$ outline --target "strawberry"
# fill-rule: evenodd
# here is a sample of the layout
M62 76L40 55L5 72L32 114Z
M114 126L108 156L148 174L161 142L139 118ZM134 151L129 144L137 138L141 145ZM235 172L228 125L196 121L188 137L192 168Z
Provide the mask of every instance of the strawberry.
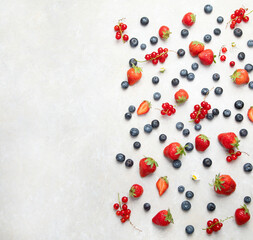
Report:
M185 14L182 20L182 23L187 26L191 26L195 23L196 19L196 15L192 14L194 13L188 12L189 13Z
M185 150L184 152L184 147L182 147L178 142L174 142L165 147L163 152L165 156L166 157L171 159L172 160L177 160L182 154L186 155Z
M188 93L184 90L182 89L181 89L175 93L174 97L177 103L179 104L183 103L187 101L189 97Z
M227 132L229 133L222 133L218 135L218 139L221 144L227 149L233 149L235 146L238 150L240 140L238 138L235 133L231 132Z
M174 223L172 216L169 209L167 210L162 210L157 213L152 219L152 222L157 225L162 226L166 226L170 224L170 223Z
M249 109L247 114L250 121L253 122L253 107L252 105Z
M210 141L209 141L208 137L202 134L198 135L195 139L195 147L197 151L202 151L202 152L206 150L209 146L210 145Z
M236 184L234 180L228 175L221 175L219 174L215 176L215 180L211 186L214 186L214 189L217 194L228 195L229 195L234 192L236 188Z
M144 100L140 105L137 110L137 114L140 115L145 114L149 111L151 107L151 103L146 100Z
M244 69L238 69L234 71L233 75L230 76L234 83L238 85L247 84L249 81L249 77L248 72Z
M196 41L192 41L189 45L189 50L192 57L194 57L199 56L197 55L203 51L205 47L203 43Z
M136 66L132 64L132 68L130 68L127 72L127 76L129 85L133 85L141 79L142 75L141 71L143 70L141 68Z
M156 185L159 192L159 194L160 196L164 194L163 193L167 190L169 186L169 182L168 181L167 176L163 177L160 177L157 182Z
M139 198L143 193L143 187L141 185L135 184L130 188L129 193L129 195L135 198Z
M250 214L248 209L246 205L244 204L245 205L241 206L241 208L236 209L235 214L235 220L237 224L238 225L242 225L249 221L250 219Z
M203 65L210 65L214 62L216 63L214 59L216 56L211 49L205 49L207 50L203 50L201 53L200 52L198 56L200 60Z
M141 159L139 163L139 170L141 177L144 177L152 173L157 169L155 168L159 165L158 164L154 159L147 157L149 158L144 157L146 158Z
M159 30L159 36L163 39L167 39L170 35L171 33L168 27L166 26L161 26Z

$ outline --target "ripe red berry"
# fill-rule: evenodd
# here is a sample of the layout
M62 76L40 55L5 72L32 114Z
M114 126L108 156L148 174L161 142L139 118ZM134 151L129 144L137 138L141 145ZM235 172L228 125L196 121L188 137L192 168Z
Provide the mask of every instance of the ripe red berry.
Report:
M193 121L197 124L201 121L199 120L201 119L197 118Z
M123 210L127 210L128 207L127 204L123 204L122 207Z
M113 206L113 207L116 211L119 207L119 204L117 203L116 202Z
M125 203L127 203L128 199L126 196L123 196L122 198L122 202Z
M168 57L168 54L166 53L162 55L166 58Z
M191 113L190 116L191 119L195 119L196 118L196 114L195 113Z
M235 14L231 14L231 19L234 19L236 17Z
M114 28L115 31L119 31L119 26L117 25L115 25Z
M166 111L162 110L161 111L161 115L165 115L166 113Z
M231 23L230 26L231 29L234 29L235 28L235 24Z
M225 47L222 48L222 53L226 53L227 52L227 48Z
M234 16L239 16L239 10L235 10L234 14L236 15Z
M172 114L175 114L176 110L174 107L171 111L172 111Z
M249 17L247 16L246 15L243 19L244 22L248 22L249 21Z
M213 221L209 220L207 223L207 225L209 228L212 224L213 226Z
M163 106L162 104L163 108L168 109L170 108L170 104L166 102L165 104L164 102Z
M226 60L226 56L224 55L223 54L220 58L221 61L225 61Z
M236 156L240 156L241 154L240 150L239 152L238 150L236 153Z
M125 218L127 220L131 217L128 215L126 215Z
M204 116L205 115L208 113L208 110L203 108L202 110L201 108L201 112Z
M127 29L127 25L126 24L122 24L121 28L123 31Z
M231 61L230 64L231 67L234 67L235 66L235 62L233 61Z
M121 210L121 216L124 216L126 214L125 210Z
M152 62L155 66L158 62L158 60L157 59L153 59Z
M121 218L121 222L123 223L127 220L125 218Z
M123 39L125 42L128 41L129 37L128 35L124 34L123 37Z
M150 54L146 54L145 57L145 58L147 61L151 59L151 58Z
M221 225L217 224L212 227L213 231L217 232L218 231L222 228L219 226Z
M160 56L159 61L161 62L159 63L164 63L165 61L165 57L164 56Z
M211 109L211 105L210 104L206 104L205 108L206 110L210 110Z
M156 52L152 52L151 55L152 58L154 58L158 55L157 54Z
M159 54L163 53L163 48L159 47L161 48L158 48L158 52Z
M195 105L194 108L195 111L198 111L200 109L200 105Z
M117 40L121 39L121 34L118 32L117 32L115 37Z
M213 219L213 224L217 223L218 222L220 221L216 218Z
M237 24L241 23L242 19L241 21L241 18L238 17L236 21L236 23L239 23Z
M206 101L202 101L201 104L202 107L205 108L207 104L207 102Z
M200 113L198 117L198 118L203 119L205 118L205 115L201 113Z
M168 109L167 115L170 116L172 115L172 112L169 110Z
M227 162L231 162L232 160L231 156L227 156L226 159Z
M129 209L127 209L126 212L127 215L130 215L131 214L131 210Z
M165 48L162 50L167 53L169 51L167 50L169 49Z
M208 234L212 234L213 230L211 228L207 228L209 229L206 229L206 233Z
M236 160L237 158L236 154L232 154L234 155L231 155L232 160Z
M223 227L223 223L219 222L221 223L219 223L220 227Z
M229 154L233 154L234 153L234 149L230 149L229 152Z
M234 25L236 24L236 20L234 20L230 23Z
M116 211L116 215L119 216L121 215L121 211Z

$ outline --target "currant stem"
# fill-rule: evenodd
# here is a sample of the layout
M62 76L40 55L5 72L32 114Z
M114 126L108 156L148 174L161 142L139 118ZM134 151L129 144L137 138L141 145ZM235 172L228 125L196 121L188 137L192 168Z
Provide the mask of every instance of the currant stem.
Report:
M132 227L140 232L142 232L142 230L136 227L130 220L129 218L129 223L130 223Z
M120 210L122 210L120 198L119 192L118 194L118 200L120 208Z
M244 153L248 156L250 156L248 153L240 151L242 152L240 153Z
M204 102L205 100L209 94L214 88L213 86L208 92L208 93L204 98Z

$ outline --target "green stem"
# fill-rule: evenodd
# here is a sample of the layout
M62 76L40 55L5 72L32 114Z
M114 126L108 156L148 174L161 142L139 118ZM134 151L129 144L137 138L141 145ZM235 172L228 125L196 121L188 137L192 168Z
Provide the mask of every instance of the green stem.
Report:
M232 216L228 217L226 219L222 220L221 220L218 222L217 222L209 227L208 227L204 229L201 230L206 230L211 228L216 225L220 223L230 219L234 217Z
M245 15L246 16L252 13L253 11L252 9L250 12Z
M120 198L119 192L118 194L118 200L120 208L120 210L122 210Z
M158 58L166 53L171 52L176 52L173 50L169 50L167 51L162 53L158 55L154 58L152 58L148 60L140 61L136 60L137 62L142 63L154 60L154 59Z

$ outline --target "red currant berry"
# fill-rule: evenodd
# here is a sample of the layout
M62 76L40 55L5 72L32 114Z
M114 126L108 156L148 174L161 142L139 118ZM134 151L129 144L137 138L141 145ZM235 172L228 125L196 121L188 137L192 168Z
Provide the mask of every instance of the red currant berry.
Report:
M205 108L207 104L207 102L203 101L202 100L201 105L204 109Z
M208 110L206 109L202 109L201 112L204 116L205 115L208 113Z
M234 16L239 16L239 10L235 10L234 14L236 15Z
M223 223L220 222L219 224L221 228L223 227Z
M213 221L209 220L207 223L207 225L209 228L212 224L213 226Z
M122 196L122 201L123 203L127 203L128 199L125 195L123 198Z
M170 116L172 115L172 112L169 110L168 109L167 115Z
M226 53L227 52L227 48L225 47L222 48L222 53Z
M160 63L164 63L165 61L165 57L163 56L162 55L159 59Z
M197 124L201 121L199 120L201 119L197 118L193 121Z
M227 162L231 162L232 160L231 156L227 156L226 159Z
M152 62L155 66L158 62L158 60L157 59L153 59Z
M119 31L119 26L117 25L115 25L114 29L115 31Z
M121 216L124 216L126 214L125 210L121 210Z
M231 19L234 19L236 17L235 14L231 14Z
M168 54L166 53L162 55L166 58L168 57Z
M218 231L222 228L219 226L221 225L217 224L212 227L213 231L217 232Z
M127 25L126 24L122 24L121 28L123 31L127 29Z
M176 113L176 109L174 108L171 110L172 114L175 114Z
M240 150L239 152L238 150L236 153L236 156L240 156L241 154Z
M124 34L123 37L123 39L125 42L128 41L129 37L128 35Z
M213 219L213 224L217 223L218 222L220 221L216 218Z
M127 220L125 218L121 218L121 222L123 223Z
M236 160L237 158L236 154L232 154L234 155L231 155L232 160Z
M237 24L236 23L236 20L234 20L230 23L233 25Z
M195 113L191 113L190 116L191 119L195 119L196 118L196 114Z
M169 105L168 108L170 110L172 110L174 108L173 105Z
M169 49L165 48L162 50L166 53L169 51L167 50Z
M249 21L249 17L247 16L246 15L243 19L244 22L248 22Z
M125 218L127 220L131 217L128 215L126 215Z
M128 207L127 204L123 204L122 207L123 210L127 210Z
M209 104L208 103L205 107L206 110L210 110L211 109L211 105Z
M233 154L234 153L234 149L230 149L229 152L229 154Z
M113 207L116 211L119 207L119 204L117 203L116 202L113 206Z
M130 215L131 214L131 210L129 209L127 209L126 212L127 215Z
M240 17L238 17L236 21L237 24L238 22L238 24L242 22L240 21L242 21Z
M158 52L159 54L163 53L163 48L159 47L161 48L158 48Z
M198 117L201 119L204 119L205 118L205 114L204 116L201 112Z
M212 234L213 230L211 228L207 228L206 231L207 234Z
M121 34L118 32L117 32L115 37L117 40L121 39Z
M147 61L150 60L150 56L151 55L147 54L146 53L145 58Z
M156 52L152 52L151 55L152 58L154 58L158 55L157 54Z
M226 60L226 56L224 55L223 54L220 58L220 59L222 62Z
M166 113L166 111L162 110L161 111L161 115L165 115Z
M116 211L116 215L119 216L121 215L121 211Z
M235 24L231 23L230 26L231 29L234 29L235 28Z
M235 62L233 61L231 61L230 64L231 67L234 67L235 66Z
M195 105L194 108L195 111L199 111L200 107L200 105Z
M170 108L170 104L166 102L165 104L164 102L165 109L169 109Z

